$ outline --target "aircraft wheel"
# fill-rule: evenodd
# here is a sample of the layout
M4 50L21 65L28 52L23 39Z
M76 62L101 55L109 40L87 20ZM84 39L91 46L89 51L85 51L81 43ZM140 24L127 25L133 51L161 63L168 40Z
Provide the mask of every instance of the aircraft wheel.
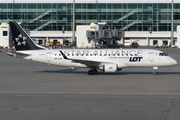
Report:
M157 72L153 72L153 75L157 75Z
M93 74L97 74L97 70L95 69L91 70L93 71Z
M89 70L88 73L88 75L93 75L93 70Z

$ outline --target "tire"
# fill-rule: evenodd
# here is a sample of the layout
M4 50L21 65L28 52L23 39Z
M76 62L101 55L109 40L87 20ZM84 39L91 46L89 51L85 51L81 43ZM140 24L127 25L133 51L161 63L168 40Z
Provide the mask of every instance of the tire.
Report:
M153 75L157 75L157 72L153 72Z
M88 73L88 75L93 75L93 71L91 70L89 70Z
M91 70L93 71L93 74L97 74L97 70L95 69Z

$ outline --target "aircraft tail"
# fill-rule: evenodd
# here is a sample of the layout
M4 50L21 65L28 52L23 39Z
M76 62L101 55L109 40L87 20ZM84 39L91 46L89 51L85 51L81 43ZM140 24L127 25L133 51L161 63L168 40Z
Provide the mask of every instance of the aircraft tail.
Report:
M14 42L14 46L15 44L16 51L27 50L38 50L47 49L45 48L40 46L34 43L34 42L30 37L24 30L17 22L12 22L8 23L10 24L11 31L11 35L10 40L11 38Z

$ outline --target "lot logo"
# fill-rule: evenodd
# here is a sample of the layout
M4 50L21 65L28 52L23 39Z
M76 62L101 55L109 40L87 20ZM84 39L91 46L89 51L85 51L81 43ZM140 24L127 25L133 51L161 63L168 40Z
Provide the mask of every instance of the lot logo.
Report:
M114 68L113 67L109 67L110 70Z
M143 57L130 57L129 61L132 62L138 62L136 61L140 62Z

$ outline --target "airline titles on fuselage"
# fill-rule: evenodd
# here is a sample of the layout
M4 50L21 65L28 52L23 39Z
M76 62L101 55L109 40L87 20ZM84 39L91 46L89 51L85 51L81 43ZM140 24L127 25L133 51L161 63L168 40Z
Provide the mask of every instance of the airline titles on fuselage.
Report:
M70 56L112 56L110 57L115 56L122 56L126 57L133 56L142 56L142 50L67 50L63 51L65 55Z
M142 59L143 59L142 55L143 51L141 50L67 50L63 51L66 56L73 56L71 57L76 56L76 57L79 56L99 56L103 57L107 56L110 59L128 59L130 63L131 62L140 62L141 60Z

